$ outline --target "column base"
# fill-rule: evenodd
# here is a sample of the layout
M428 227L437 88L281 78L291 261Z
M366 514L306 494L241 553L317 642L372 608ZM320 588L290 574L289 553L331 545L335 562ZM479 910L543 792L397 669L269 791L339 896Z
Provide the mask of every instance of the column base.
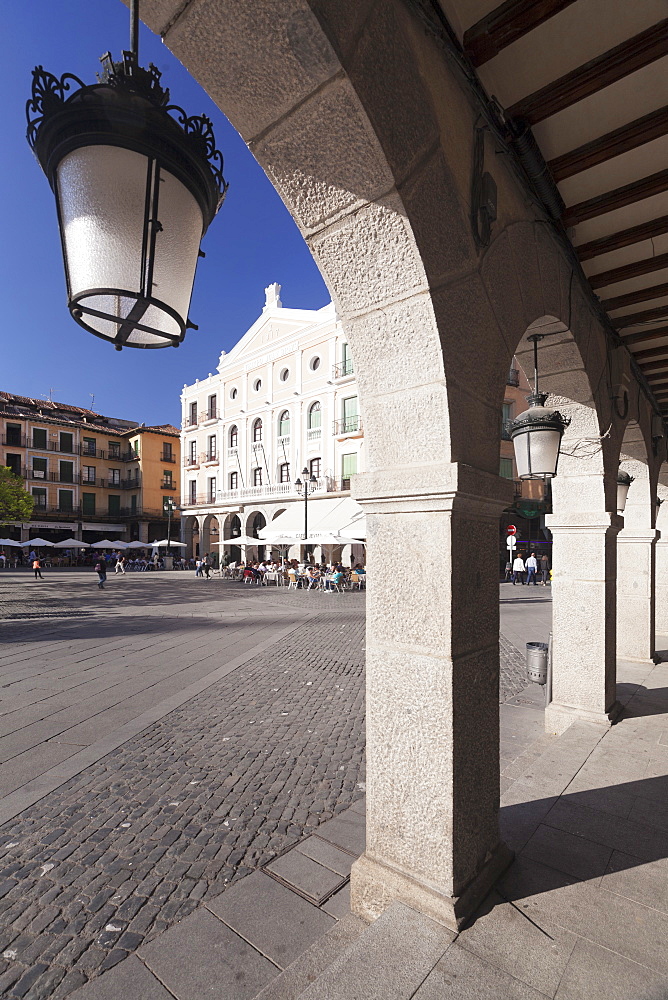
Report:
M455 931L459 931L473 914L492 887L514 858L514 853L500 841L488 860L460 896L447 896L431 885L419 882L411 877L366 855L362 855L352 866L351 877L351 911L367 922L377 919L391 903L397 900Z
M545 732L560 735L564 732L576 721L582 721L596 724L606 728L612 726L624 709L619 701L615 701L611 708L606 712L596 712L553 702L549 704L545 710Z

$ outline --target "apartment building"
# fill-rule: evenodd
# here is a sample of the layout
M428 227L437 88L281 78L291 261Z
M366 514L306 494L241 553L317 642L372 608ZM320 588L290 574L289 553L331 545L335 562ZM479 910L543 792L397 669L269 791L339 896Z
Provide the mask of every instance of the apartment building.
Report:
M222 352L216 373L183 388L181 447L182 452L181 497L184 538L194 552L218 551L215 542L241 534L254 536L271 525L290 508L294 508L295 523L303 528L303 500L296 483L305 469L316 481L310 505L310 524L315 527L327 514L329 531L337 527L336 517L344 521L351 508L331 501L349 497L351 477L364 468L364 434L353 362L347 341L332 303L318 310L284 308L280 300L280 286L273 283L265 291L265 305L260 316L229 353Z
M20 541L39 535L53 541L73 536L89 543L105 538L148 541L162 536L166 528L165 502L176 490L176 471L180 456L179 430L171 425L156 427L137 426L136 421L107 417L87 409L49 400L38 400L0 391L0 424L1 438L0 461L25 480L25 488L34 496L33 520L8 526L8 534Z

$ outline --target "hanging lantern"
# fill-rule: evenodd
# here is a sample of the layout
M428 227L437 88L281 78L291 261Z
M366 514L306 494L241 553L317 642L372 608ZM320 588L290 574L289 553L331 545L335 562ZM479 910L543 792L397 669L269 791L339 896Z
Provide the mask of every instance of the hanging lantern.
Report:
M660 507L663 502L662 498L656 497L655 502L655 512L657 520L660 512Z
M181 108L169 104L169 92L160 85L160 72L152 65L146 70L138 65L138 5L136 0L131 5L131 51L123 53L123 62L114 62L108 52L102 59L103 71L97 83L86 85L70 73L59 79L38 66L33 72L32 99L27 103L28 139L55 193L65 268L69 309L76 322L95 335L113 343L118 351L124 346L143 348L178 346L191 324L188 314L201 240L223 201L226 190L221 153L216 149L211 121L205 116L189 116Z
M557 411L544 406L549 395L538 392L537 342L545 337L541 334L534 334L527 338L534 343L534 391L527 399L530 407L509 424L510 436L514 447L517 470L520 479L550 479L556 476L561 441L564 431L570 422Z
M631 475L619 469L617 480L617 512L621 514L624 512L630 486L634 479Z

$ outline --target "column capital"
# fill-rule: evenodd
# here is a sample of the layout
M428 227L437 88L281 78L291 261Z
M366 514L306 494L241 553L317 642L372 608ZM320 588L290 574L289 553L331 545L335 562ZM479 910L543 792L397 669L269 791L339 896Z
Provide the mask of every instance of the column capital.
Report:
M624 528L624 521L623 516L609 512L592 511L594 512L578 512L568 513L562 512L545 516L545 524L552 532L573 533L592 533L605 532L618 533Z
M353 496L364 508L366 513L391 513L445 511L474 513L478 517L497 518L512 502L512 486L511 481L485 471L460 463L436 463L430 466L389 472L370 472L357 475L354 480Z
M636 531L632 528L624 528L618 535L618 544L629 543L635 544L640 543L645 543L649 544L656 543L660 538L661 533L654 529L640 531Z

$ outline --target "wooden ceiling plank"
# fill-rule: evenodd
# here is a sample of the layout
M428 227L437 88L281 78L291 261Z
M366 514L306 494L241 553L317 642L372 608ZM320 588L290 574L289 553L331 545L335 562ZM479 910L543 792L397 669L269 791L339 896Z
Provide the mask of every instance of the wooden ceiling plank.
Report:
M595 93L665 55L668 49L668 17L645 30L522 99L506 110L509 116L522 119L533 125Z
M601 301L602 307L608 311L639 303L668 295L668 283L662 283L657 285L640 289L621 295L609 298Z
M593 289L604 287L631 278L637 277L668 267L668 252L638 261L589 276L588 280Z
M668 106L665 106L560 156L548 161L548 165L556 182L563 180L621 154L659 138L668 132Z
M668 326L667 326L623 336L622 339L627 346L638 343L649 342L668 337Z
M614 326L618 329L656 320L668 319L668 304L656 308L635 313L624 316L616 317L611 319Z
M640 364L641 369L645 375L646 374L657 372L668 372L668 357L662 361Z
M463 46L474 66L480 66L496 56L500 51L573 3L576 0L507 0L464 32Z
M563 218L564 225L569 227L627 205L632 204L668 190L668 169L664 169L641 179L596 196L567 208Z
M635 359L640 363L662 357L665 355L668 363L668 344L663 346L634 352L632 352Z
M668 230L668 214L652 220L574 247L581 261L589 260L596 256L606 253L665 234Z

